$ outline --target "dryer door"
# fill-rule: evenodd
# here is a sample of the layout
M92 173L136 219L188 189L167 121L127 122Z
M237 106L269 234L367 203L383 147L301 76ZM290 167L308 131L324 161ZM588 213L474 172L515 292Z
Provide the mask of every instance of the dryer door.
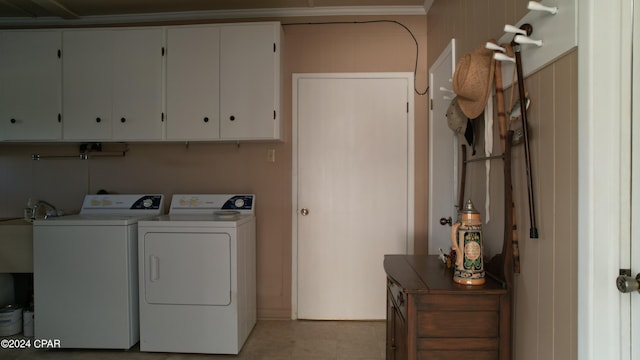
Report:
M155 304L214 305L229 305L231 301L231 237L225 233L171 233L149 232L144 234L144 293L146 303Z

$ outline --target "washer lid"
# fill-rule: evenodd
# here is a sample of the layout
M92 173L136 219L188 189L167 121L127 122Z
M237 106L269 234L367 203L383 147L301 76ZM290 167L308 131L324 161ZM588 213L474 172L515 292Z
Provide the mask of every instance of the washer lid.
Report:
M78 214L72 215L58 217L54 217L46 219L36 219L33 223L34 226L123 226L140 223L140 221L153 218L156 215L148 214L133 215L103 214Z

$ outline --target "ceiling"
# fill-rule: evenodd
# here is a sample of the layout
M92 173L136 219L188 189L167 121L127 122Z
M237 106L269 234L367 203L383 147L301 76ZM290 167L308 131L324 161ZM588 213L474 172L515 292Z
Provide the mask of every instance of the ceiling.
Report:
M357 9L377 9L382 12L385 8L396 13L401 9L416 11L425 9L433 0L249 0L0 0L0 22L17 24L47 21L61 21L62 23L85 22L91 19L103 18L111 18L116 19L125 17L129 19L153 15L158 19L164 16L168 18L179 15L202 13L206 13L212 16L216 14L226 14L228 18L235 14L239 16L245 13L249 18L251 13L265 13L269 11L274 15L278 12L294 11L311 13L326 11L330 9L337 15L342 8L350 15Z

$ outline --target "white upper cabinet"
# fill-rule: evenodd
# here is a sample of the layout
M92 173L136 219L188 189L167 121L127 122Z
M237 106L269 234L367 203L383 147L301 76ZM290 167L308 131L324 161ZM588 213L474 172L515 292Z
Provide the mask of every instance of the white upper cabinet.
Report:
M172 27L167 29L166 78L166 140L216 140L220 138L220 71L219 67L220 59L220 26L197 26L195 27Z
M45 140L80 141L162 141L283 140L283 126L281 107L281 60L283 32L279 21L154 27L123 27L0 31L0 140L34 141Z
M246 23L225 25L221 27L220 48L220 135L222 139L231 140L251 139L256 140L282 139L282 125L280 103L280 66L282 30L280 24L276 22L267 23Z
M69 30L63 32L63 135L65 140L162 140L162 30L158 28L147 29L119 29Z
M61 125L60 121L61 107L61 61L59 57L61 42L61 36L59 31L51 30L25 31L8 31L0 32L0 140L38 141L43 140L61 140Z

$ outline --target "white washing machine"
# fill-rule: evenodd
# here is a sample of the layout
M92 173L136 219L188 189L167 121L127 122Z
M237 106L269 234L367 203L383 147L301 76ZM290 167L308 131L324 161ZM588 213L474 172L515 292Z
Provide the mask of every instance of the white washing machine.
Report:
M182 194L173 196L169 214L139 223L140 351L224 354L238 354L256 323L256 236L254 211L255 195Z
M58 339L63 348L83 348L128 349L139 341L137 224L139 220L160 215L163 209L163 195L86 195L80 214L34 221L33 228L34 246L34 307L35 311L34 334L37 339Z

